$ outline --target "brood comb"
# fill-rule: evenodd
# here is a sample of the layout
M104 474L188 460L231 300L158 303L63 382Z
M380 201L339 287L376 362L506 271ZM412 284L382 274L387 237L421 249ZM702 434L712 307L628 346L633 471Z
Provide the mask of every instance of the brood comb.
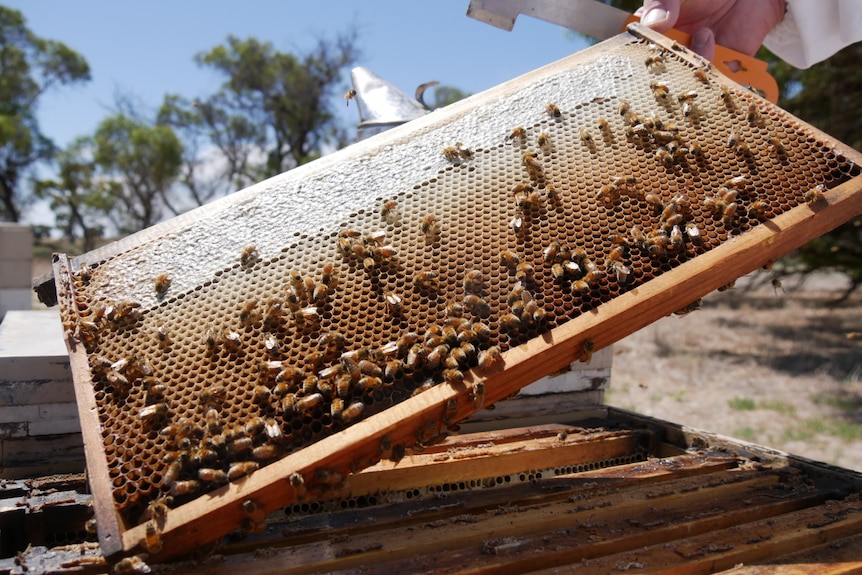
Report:
M472 413L579 359L670 313L691 311L699 298L841 224L861 211L859 154L716 73L698 57L661 36L633 24L627 34L79 258L56 257L55 276L76 387L101 543L106 555L144 550L157 557L175 556L236 530L255 529L267 513L300 500L322 498L355 471L435 440Z

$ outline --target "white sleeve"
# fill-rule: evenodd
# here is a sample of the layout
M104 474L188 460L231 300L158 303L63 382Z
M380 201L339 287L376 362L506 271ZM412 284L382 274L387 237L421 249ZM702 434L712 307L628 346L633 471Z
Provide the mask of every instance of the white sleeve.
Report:
M785 61L799 68L806 68L829 57L843 48L862 39L862 3L858 0L787 0L787 8L784 19L769 33L764 41L764 45Z

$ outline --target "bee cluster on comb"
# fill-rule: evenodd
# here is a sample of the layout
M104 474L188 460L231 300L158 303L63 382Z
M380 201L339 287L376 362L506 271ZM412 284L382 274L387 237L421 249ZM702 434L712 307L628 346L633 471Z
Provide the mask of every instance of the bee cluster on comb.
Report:
M180 271L151 270L152 306L118 297L112 268L125 254L72 269L73 303L61 309L70 345L84 346L114 505L126 527L155 524L171 510L437 385L455 386L468 395L474 410L485 406L485 384L468 373L494 369L508 350L584 314L800 204L821 202L829 189L861 173L857 165L807 133L796 120L743 88L731 87L667 47L635 39L616 51L632 63L629 75L617 79L613 94L575 103L565 100L534 102L531 121L445 146L430 160L439 164L433 176L403 183L405 191L373 200L319 234L284 233L280 250L263 249L258 241L236 250L231 263L191 287ZM440 421L429 422L418 432L415 443L426 444L458 429L457 404L447 404ZM314 477L291 477L292 486L339 484L344 476L321 469ZM409 445L382 445L378 456L398 459ZM160 548L158 528L142 542L153 553ZM588 362L596 346L586 339L577 357ZM680 302L680 314L696 309L696 302Z

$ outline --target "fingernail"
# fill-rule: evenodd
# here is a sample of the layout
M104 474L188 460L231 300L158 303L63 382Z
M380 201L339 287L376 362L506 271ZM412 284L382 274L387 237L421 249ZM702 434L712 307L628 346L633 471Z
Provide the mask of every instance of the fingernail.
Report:
M668 14L666 10L658 8L654 8L647 12L641 21L645 26L650 26L664 22L668 18Z
M710 30L706 28L701 28L693 34L690 48L695 52L702 55L709 41L711 34Z

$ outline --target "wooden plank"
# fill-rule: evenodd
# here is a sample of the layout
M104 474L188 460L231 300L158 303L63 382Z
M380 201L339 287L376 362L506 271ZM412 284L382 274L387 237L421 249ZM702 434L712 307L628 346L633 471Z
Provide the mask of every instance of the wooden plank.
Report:
M592 574L607 573L613 570L623 571L636 568L636 573L659 573L671 575L700 575L730 569L739 564L748 564L778 557L809 547L851 536L859 537L862 532L862 508L857 500L851 498L844 501L831 501L819 506L748 523L744 529L732 527L720 531L716 530L671 543L654 544L648 547L605 557L592 561L578 562L578 573ZM551 573L556 571L548 570L533 573Z
M98 531L100 545L106 557L121 551L123 546L122 529L118 515L115 511L112 485L110 479L101 430L98 407L93 391L92 379L85 348L73 337L65 337L75 388L75 392L87 464L87 475L90 486L94 494L93 505L99 526ZM68 256L62 254L55 254L53 264L54 275L57 285L57 295L67 310L74 310L74 317L79 317ZM76 326L63 326L67 330L73 330Z
M331 572L360 568L366 573L419 572L423 561L427 561L427 570L445 572L449 569L461 572L470 564L482 568L502 563L507 573L526 571L505 551L489 556L487 548L501 542L536 539L519 549L522 554L528 549L535 550L524 565L541 565L545 555L560 563L560 553L579 554L608 553L645 545L658 538L681 537L785 512L820 501L824 495L797 491L796 496L776 501L769 486L777 486L778 476L735 470L707 478L694 478L657 486L637 487L600 494L582 490L572 490L562 499L554 492L523 506L515 497L508 505L475 513L469 508L453 508L448 518L407 517L402 520L402 525L383 532L345 531L343 536L333 535L326 540L255 555L254 563L242 568L250 573L277 573ZM228 573L239 566L231 557L204 566L209 573ZM553 551L566 543L578 543L574 550Z

